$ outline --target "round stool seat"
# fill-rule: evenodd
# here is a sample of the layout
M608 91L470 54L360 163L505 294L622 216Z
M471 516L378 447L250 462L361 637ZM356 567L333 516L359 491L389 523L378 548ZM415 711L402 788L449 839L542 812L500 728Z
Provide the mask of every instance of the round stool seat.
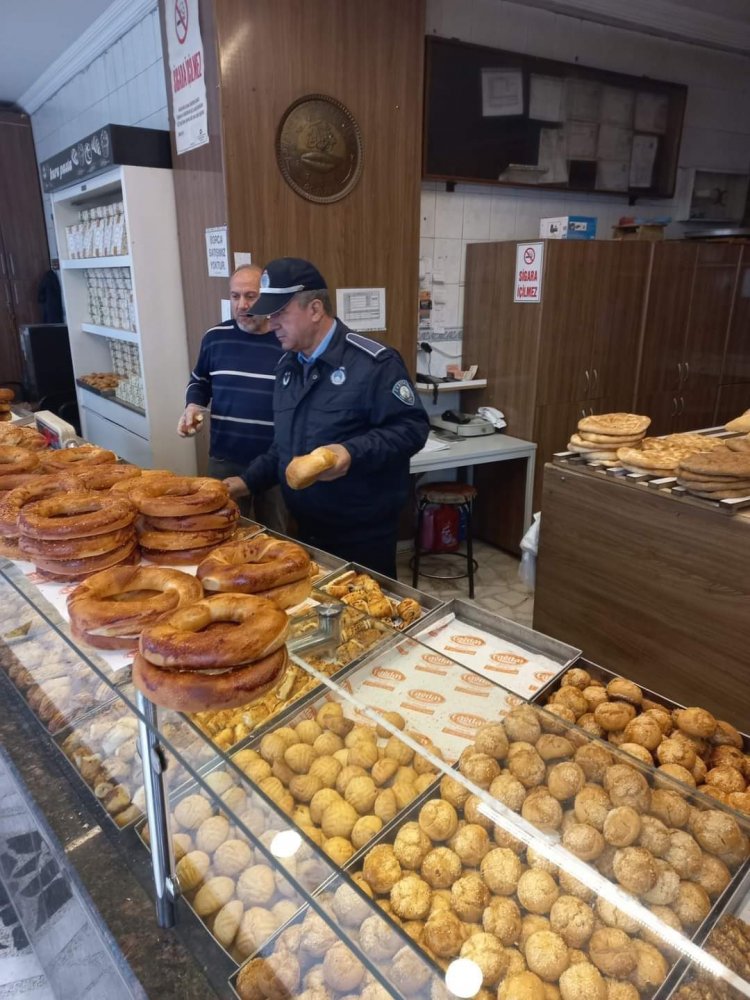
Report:
M477 489L472 485L466 483L452 482L443 482L439 483L429 483L417 488L417 495L421 503L427 503L451 505L459 505L471 502L477 496Z

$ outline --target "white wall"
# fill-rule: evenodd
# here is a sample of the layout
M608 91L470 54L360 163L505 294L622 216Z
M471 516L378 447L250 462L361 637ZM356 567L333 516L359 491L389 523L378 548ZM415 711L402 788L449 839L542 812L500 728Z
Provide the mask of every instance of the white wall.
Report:
M503 0L427 0L427 33L553 59L686 84L689 89L679 166L746 171L750 170L750 59L569 17ZM446 192L444 184L423 182L419 271L442 272L444 284L432 283L433 301L444 300L438 323L447 329L436 346L458 354L463 313L465 244L478 241L522 239L538 236L539 218L571 214L595 215L598 219L598 238L611 238L611 227L621 215L635 211L679 218L685 207L686 174L680 170L676 201L638 202L635 210L629 208L626 198L475 185L457 185L453 193ZM432 354L432 374L440 374L441 359ZM678 235L680 227L670 227L670 234Z
M105 124L137 125L168 130L169 124L158 10L153 9L105 51L94 58L86 68L74 76L31 115L38 162L44 160ZM44 200L51 257L57 257L57 252L51 218L51 206L48 195Z

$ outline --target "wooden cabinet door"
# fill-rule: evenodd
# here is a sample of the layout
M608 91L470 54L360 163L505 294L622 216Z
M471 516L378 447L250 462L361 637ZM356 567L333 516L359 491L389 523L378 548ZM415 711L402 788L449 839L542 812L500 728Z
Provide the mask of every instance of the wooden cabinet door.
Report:
M568 402L588 397L591 384L590 364L597 289L596 271L600 248L608 245L598 241L546 241L545 248L537 401L539 405Z
M688 391L694 390L694 376L708 378L717 385L722 372L725 348L736 284L741 248L735 245L706 243L698 246L686 342L683 388Z
M642 316L653 244L624 241L601 243L602 250L596 271L596 285L594 305L590 400L611 399L614 411L632 409L635 393L639 343L641 334Z
M679 394L675 389L640 397L638 403L638 412L651 417L651 423L647 432L648 436L657 436L677 432L677 420L680 408Z
M699 383L690 388L680 392L678 400L678 411L674 424L675 430L679 432L696 430L712 426L715 422L715 415L719 388L717 379L702 378Z
M654 247L644 328L642 357L637 396L637 410L648 414L644 400L660 392L676 391L680 385L684 356L697 247L689 242L676 242L655 243Z
M13 304L13 291L10 280L0 280L0 386L10 382L20 382L22 377L22 367L20 346Z
M723 383L750 382L750 245L742 247L742 255L737 283L721 381Z
M716 413L714 419L715 425L722 425L740 415L750 408L750 381L719 386Z
M49 267L49 258L36 159L30 122L26 116L0 112L0 219L9 277L13 279L38 281Z

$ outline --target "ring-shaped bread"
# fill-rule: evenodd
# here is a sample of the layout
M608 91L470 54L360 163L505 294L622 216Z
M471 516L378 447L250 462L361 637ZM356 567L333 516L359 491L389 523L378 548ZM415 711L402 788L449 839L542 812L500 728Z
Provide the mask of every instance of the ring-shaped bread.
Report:
M134 686L156 705L178 711L192 713L241 707L266 695L277 683L285 670L288 660L287 648L283 646L274 652L248 665L215 673L198 673L188 670L166 670L150 663L139 653L135 656L132 669L132 679Z
M228 497L227 488L221 481L206 477L175 477L155 478L141 484L130 492L130 498L137 507L140 513L151 517L166 516L172 517L191 514L208 513L219 509L226 505Z
M98 645L97 639L108 639L134 645L143 628L156 622L162 615L201 600L203 596L202 584L193 576L176 570L152 566L120 566L95 574L79 585L66 601L72 627L93 644ZM104 648L122 648L108 646Z
M106 494L91 492L76 492L52 496L27 505L20 510L18 517L19 533L42 539L72 538L109 533L134 523L137 513L135 509L125 498L116 498Z
M137 541L134 535L129 542L117 548L101 555L78 559L58 560L37 556L32 559L37 570L54 579L69 581L82 580L97 572L125 563L138 556Z
M214 592L255 593L292 583L309 575L310 569L310 558L306 550L296 543L259 534L250 538L217 547L198 567L197 575L206 590Z
M18 538L10 537L0 536L0 556L18 561L23 561L27 558L20 550L18 542Z
M167 614L158 622L144 629L140 641L140 653L155 666L187 670L207 670L224 669L248 663L270 655L283 645L289 629L289 620L285 613L270 601L250 595L234 594L222 594L212 596Z
M132 542L135 532L131 525L112 532L80 538L48 539L40 539L24 536L20 536L19 547L29 561L34 561L38 558L63 560L82 559L105 554Z
M166 478L175 478L175 474L167 470L160 469L156 470L152 470L142 469L140 476L135 479L126 479L116 483L111 487L110 492L117 495L129 496L135 488L146 483Z
M29 472L37 468L40 461L38 453L22 447L4 445L0 447L0 483L5 475L16 475L20 473Z
M52 472L68 471L77 466L88 466L115 463L117 458L114 452L88 443L77 447L49 451L40 456L40 463L45 470Z
M172 550L152 549L142 546L142 552L143 558L156 565L173 566L197 566L216 546L209 545L198 548L179 550Z
M25 506L64 492L67 488L61 477L50 475L39 475L31 482L24 486L19 486L5 494L0 502L0 536L19 536L18 520L20 512Z
M125 464L104 464L94 467L73 467L68 474L68 481L71 488L88 491L109 491L115 484L125 481L130 481L141 478L141 469L136 466Z
M31 472L4 475L0 480L0 504L10 492L21 487L31 485L42 479L50 481L58 477L48 475L38 470L29 471Z
M198 531L180 531L144 530L140 532L140 542L146 548L168 551L178 551L209 546L216 546L228 540L231 536L234 530L231 526L227 528Z
M229 499L224 506L215 511L204 514L185 515L174 517L167 516L155 517L143 516L143 525L145 529L157 531L207 531L233 527L236 523L240 516L239 509L234 500Z
M300 580L260 592L254 596L263 597L274 602L279 608L286 609L295 607L307 599L312 591L312 579L310 575Z
M0 424L0 445L5 445L21 447L31 450L38 451L46 448L47 444L44 436L33 428L29 427L20 427L9 424Z

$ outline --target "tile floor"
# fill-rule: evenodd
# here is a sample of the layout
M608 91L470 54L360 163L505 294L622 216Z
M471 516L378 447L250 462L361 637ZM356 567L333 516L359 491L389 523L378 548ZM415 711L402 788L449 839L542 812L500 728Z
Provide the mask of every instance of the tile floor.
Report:
M531 628L533 613L533 594L518 578L519 560L483 542L474 542L474 553L478 566L475 576L475 601L479 606ZM429 578L420 574L418 589L446 600L455 598L468 600L468 579L440 580ZM422 556L419 567L429 572L458 572L466 567L465 560L450 556ZM398 551L398 571L401 582L411 585L412 573L409 565L413 550L409 547Z

